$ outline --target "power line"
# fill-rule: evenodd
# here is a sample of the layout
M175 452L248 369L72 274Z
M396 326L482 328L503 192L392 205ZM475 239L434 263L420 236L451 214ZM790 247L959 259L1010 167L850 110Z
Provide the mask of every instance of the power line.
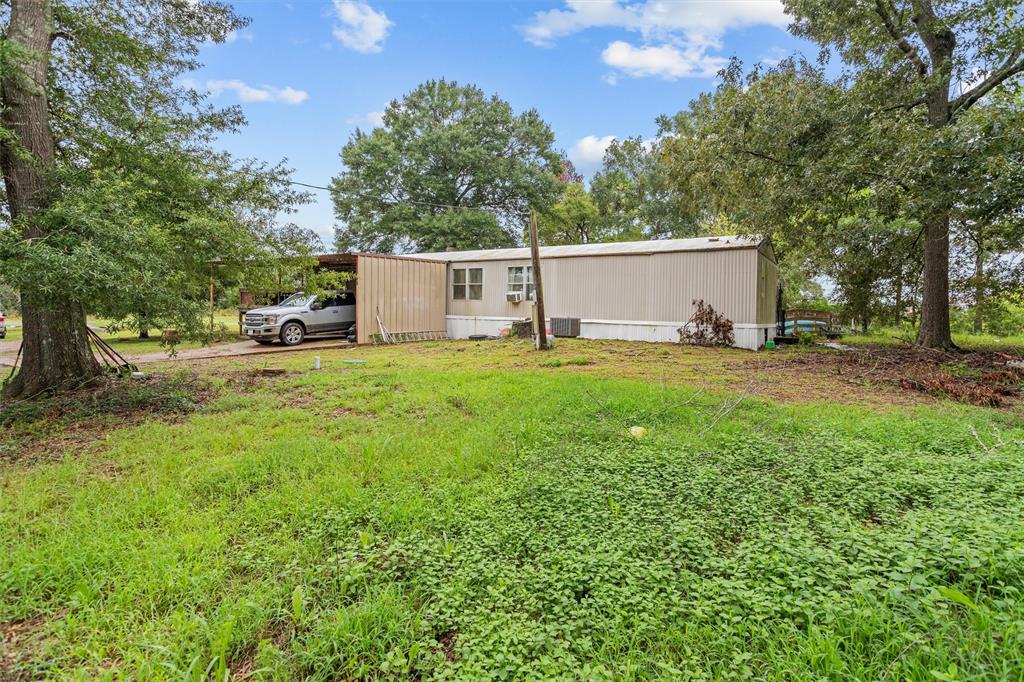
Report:
M465 210L472 211L490 211L497 214L499 210L489 207L474 207L436 203L409 199L392 203L389 205L397 205L401 203L407 203L439 208L444 208ZM331 192L339 192L335 188L320 186L292 180L283 180L287 184L299 186ZM364 199L376 199L379 197L374 197L363 195L349 195Z
M291 185L297 185L310 188L323 190L332 192L336 190L328 187L319 186L292 180L285 180L284 182Z

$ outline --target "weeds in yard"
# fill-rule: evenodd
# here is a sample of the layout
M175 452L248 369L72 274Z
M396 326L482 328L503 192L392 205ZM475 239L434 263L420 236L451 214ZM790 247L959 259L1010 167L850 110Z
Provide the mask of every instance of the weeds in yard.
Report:
M86 440L105 429L136 423L148 418L179 418L202 408L214 393L210 381L191 372L180 371L174 373L149 375L143 380L107 376L77 390L28 401L0 402L0 425L4 430L0 446L0 460L16 461L32 459L38 455L60 456L59 448L49 448L52 442L63 443L62 437L74 432Z
M1024 428L1003 412L952 405L882 413L825 404L786 406L705 390L592 375L610 364L602 359L594 369L552 372L391 365L293 373L218 399L180 423L152 421L111 432L96 455L43 466L0 468L0 624L35 623L31 647L14 650L3 674L72 677L308 679L883 679L1011 678L1024 666ZM92 474L107 463L125 472L116 482ZM374 418L338 411L341 405L362 409ZM295 356L290 370L309 364Z
M595 364L593 360L586 356L576 356L565 359L557 358L548 358L541 361L539 366L547 368L555 368L565 366L585 366Z

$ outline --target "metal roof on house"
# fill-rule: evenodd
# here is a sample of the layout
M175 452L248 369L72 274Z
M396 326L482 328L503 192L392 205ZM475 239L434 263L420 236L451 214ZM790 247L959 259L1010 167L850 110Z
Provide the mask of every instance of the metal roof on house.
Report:
M545 259L569 257L627 255L644 255L648 254L691 251L707 251L756 248L762 243L760 239L736 236L712 237L584 244L578 245L550 246L540 247L540 256ZM408 254L409 258L420 258L456 262L529 259L531 255L528 247L512 248Z

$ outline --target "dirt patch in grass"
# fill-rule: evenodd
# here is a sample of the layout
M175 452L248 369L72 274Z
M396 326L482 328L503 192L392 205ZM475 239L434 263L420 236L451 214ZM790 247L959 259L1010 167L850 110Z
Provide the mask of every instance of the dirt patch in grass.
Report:
M294 630L292 624L282 621L277 621L268 627L258 641L248 646L229 663L230 679L237 680L251 679L256 675L259 664L259 658L260 648L264 642L268 642L279 651L284 652L290 648L290 644Z
M272 374L267 374L262 371L263 367L223 368L213 365L204 368L206 374L219 377L224 380L226 386L240 392L251 392L277 383L287 377L288 373Z
M294 389L282 395L282 401L284 405L290 408L303 409L310 409L318 406L322 403L323 398L310 392L304 392L298 389Z
M827 382L844 393L860 394L866 389L877 393L897 391L913 402L928 397L990 407L1020 405L1024 378L1024 367L1017 365L1022 358L998 352L950 352L910 347L862 346L851 350L823 350L795 351L778 354L768 362L748 361L742 367L773 375L797 390L812 383L816 379Z
M0 623L0 680L15 682L17 681L33 679L33 674L23 665L30 660L43 642L44 634L48 622L63 617L63 612L49 617L42 615L7 623Z
M341 406L332 410L330 414L331 417L338 418L349 416L367 418L373 418L377 416L375 413L362 410L346 406Z
M190 372L177 372L172 374L149 374L143 380L105 377L85 387L28 401L11 401L0 404L0 428L5 433L0 445L0 462L27 464L59 460L71 449L86 452L95 447L100 436L114 430L152 419L175 421L203 407L215 395L210 380Z
M451 630L444 633L436 639L447 661L451 662L456 660L456 642L458 634L456 630Z

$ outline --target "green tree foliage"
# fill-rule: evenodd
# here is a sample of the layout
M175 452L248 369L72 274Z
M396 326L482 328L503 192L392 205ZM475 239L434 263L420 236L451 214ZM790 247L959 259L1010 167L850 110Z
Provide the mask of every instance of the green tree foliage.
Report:
M609 240L617 241L690 237L701 233L701 215L694 210L694 204L680 192L681 186L673 180L671 167L664 163L662 141L645 141L636 136L619 141L615 139L606 151L602 168L595 176L591 184L592 196L601 213L603 226Z
M215 136L237 130L245 122L238 108L214 109L201 94L178 85L182 75L201 66L196 58L203 42L220 42L247 22L222 3L197 0L107 0L101 3L78 0L15 0L0 4L0 59L4 118L0 136L5 186L5 211L0 219L0 271L21 294L25 344L23 369L7 389L10 396L81 382L97 370L86 341L85 312L123 319L137 315L196 335L211 273L208 261L217 258L258 267L283 254L305 259L316 244L311 235L292 226L279 228L275 217L304 198L288 189L286 168L254 162L239 162L210 148ZM35 40L41 30L48 40Z
M538 239L542 245L555 245L580 244L606 241L607 231L601 215L589 192L579 183L573 182L565 185L560 200L549 209L539 214L538 221Z
M828 276L835 285L838 301L843 305L848 316L859 323L863 332L867 333L869 325L874 318L883 314L889 301L901 300L904 283L900 280L903 262L913 248L913 238L919 228L916 224L898 220L888 221L870 213L865 215L850 215L838 221L843 239L831 243L816 252L824 258L818 270ZM892 303L895 308L903 307L901 303Z
M973 330L980 333L989 322L996 323L1003 295L1021 291L1024 286L1024 270L1021 266L1021 252L1024 247L1024 134L1024 92L989 97L987 101L968 112L966 124L976 127L978 133L974 141L976 162L964 167L965 179L963 196L959 198L953 215L952 288L954 299L963 306L971 306L973 314Z
M382 126L367 132L358 129L340 152L345 170L333 180L335 212L341 225L336 232L336 248L341 251L443 250L447 248L490 248L517 244L529 209L545 210L558 198L558 175L564 171L561 159L553 149L554 135L534 109L516 115L508 103L473 86L441 80L425 82L400 100L392 101L385 111Z
M785 7L795 18L793 32L821 43L826 62L830 49L838 52L843 64L839 78L826 78L825 68L793 60L769 70L756 69L744 79L735 64L728 70L723 86L693 103L694 124L670 141L674 166L686 180L718 195L711 200L753 232L787 231L793 241L828 242L849 214L849 199L869 187L878 213L914 219L921 225L922 318L918 342L927 346L952 346L949 330L949 240L951 219L972 193L972 179L979 164L996 164L1005 154L1005 144L994 144L986 124L994 110L978 102L1016 89L1024 62L1024 30L1016 0L878 0L868 3L845 0L788 0Z

